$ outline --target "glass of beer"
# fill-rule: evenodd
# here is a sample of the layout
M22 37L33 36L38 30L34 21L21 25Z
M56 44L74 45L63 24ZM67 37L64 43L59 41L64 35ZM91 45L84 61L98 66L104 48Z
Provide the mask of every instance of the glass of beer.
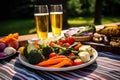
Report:
M50 5L50 23L51 21L50 25L51 23L52 33L55 38L56 38L60 36L61 35L62 25L63 21L62 23L63 19L63 9L61 4L59 5Z
M34 15L35 19L36 26L36 30L38 37L42 40L46 40L48 38L48 34L49 20L49 15L48 6L46 5L35 5Z

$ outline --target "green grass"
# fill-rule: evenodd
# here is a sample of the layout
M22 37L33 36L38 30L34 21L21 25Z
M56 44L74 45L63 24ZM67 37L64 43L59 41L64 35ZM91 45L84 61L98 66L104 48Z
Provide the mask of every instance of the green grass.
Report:
M36 33L35 26L35 24L34 19L27 19L21 20L23 19L19 19L15 20L9 20L0 22L0 36L5 36L9 34L9 33L13 33L17 32L21 35L30 34ZM75 27L85 25L90 24L94 22L94 18L88 17L78 17L74 18L70 18L69 17L68 22L70 26L71 27ZM120 22L120 17L103 17L102 20L102 24L108 24L116 22Z
M17 20L19 19L15 20L11 20L0 22L0 29L1 27L0 32L0 36L5 36L9 34L9 33L13 33L17 32L21 35L27 34L31 34L35 32L35 25L34 20L30 19L22 20Z
M77 17L75 18L70 18L68 19L68 23L71 27L76 26L80 26L88 24L93 23L94 19L89 17Z
M88 24L94 23L94 18L86 17L80 17L76 18L70 18L68 19L68 23L69 23L71 27L76 26L80 26ZM120 17L102 17L102 19L101 23L104 24L108 24L118 22L120 22Z

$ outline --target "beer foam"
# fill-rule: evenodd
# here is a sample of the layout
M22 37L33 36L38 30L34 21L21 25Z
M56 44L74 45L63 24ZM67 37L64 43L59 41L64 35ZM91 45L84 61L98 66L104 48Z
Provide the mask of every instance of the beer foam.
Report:
M49 15L49 13L35 13L34 16L40 16Z
M50 12L50 14L63 14L63 12Z

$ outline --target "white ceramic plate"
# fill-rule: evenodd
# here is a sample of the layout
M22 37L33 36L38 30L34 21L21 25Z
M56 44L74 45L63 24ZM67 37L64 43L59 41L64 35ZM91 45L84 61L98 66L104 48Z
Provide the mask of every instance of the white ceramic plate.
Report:
M22 64L28 67L39 70L48 71L65 71L77 69L85 67L93 63L94 61L95 63L95 61L98 56L98 55L97 51L93 48L92 47L94 54L90 61L82 64L80 65L67 67L58 68L54 68L42 67L33 65L29 63L28 63L27 59L23 56L19 54L19 59Z

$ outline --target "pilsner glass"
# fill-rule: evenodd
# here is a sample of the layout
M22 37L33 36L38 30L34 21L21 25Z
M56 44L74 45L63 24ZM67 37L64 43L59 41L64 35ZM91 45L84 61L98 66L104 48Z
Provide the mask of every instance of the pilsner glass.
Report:
M61 3L60 5L50 5L50 19L52 31L53 36L55 37L59 37L61 35L62 25L63 21L62 23L63 19L63 11Z
M42 40L46 40L48 37L48 31L49 21L48 22L49 18L48 6L46 5L35 5L35 12L34 13L36 25L36 29L38 37Z

